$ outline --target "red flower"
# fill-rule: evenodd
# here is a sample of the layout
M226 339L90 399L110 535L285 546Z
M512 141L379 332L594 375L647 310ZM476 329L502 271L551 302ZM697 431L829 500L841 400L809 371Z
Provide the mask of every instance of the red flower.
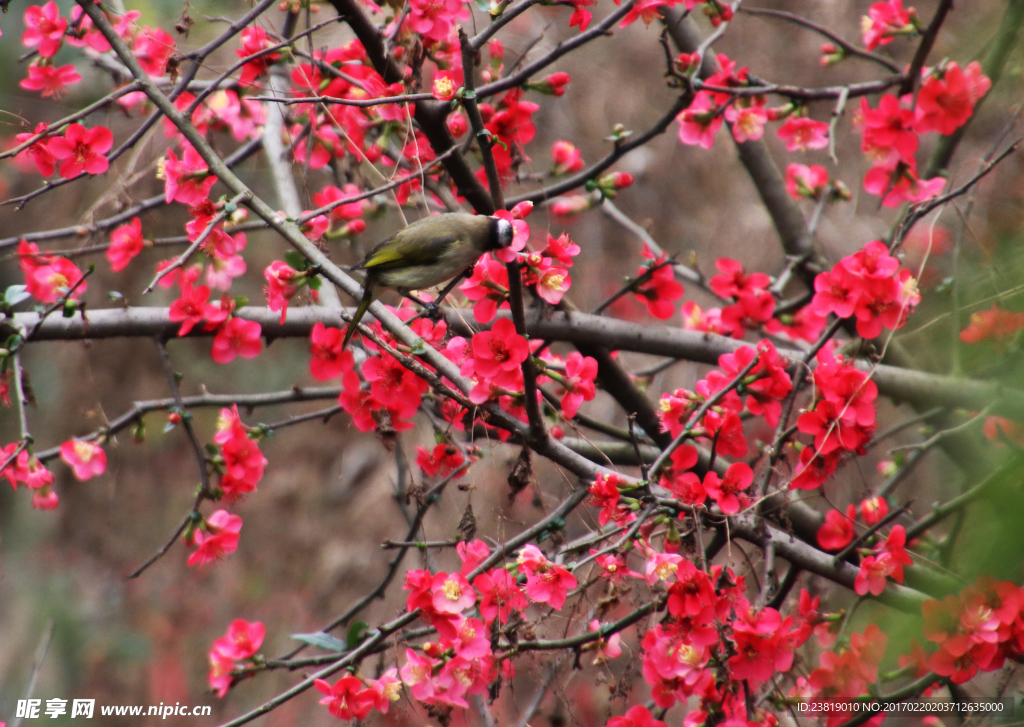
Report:
M231 362L238 356L245 358L252 358L256 356L262 351L263 345L261 339L261 327L258 322L244 320L233 316L220 330L214 338L211 354L214 361L222 364Z
M187 282L182 287L181 296L171 304L168 316L169 320L182 323L178 332L179 337L187 335L193 327L201 322L210 296L210 289L204 285L196 287Z
M455 72L451 70L443 70L436 73L433 78L431 91L434 98L443 101L448 101L454 98L459 89L461 84L457 81Z
M242 47L234 51L239 58L247 58L272 45L267 33L262 27L252 26L244 29L241 33ZM243 86L250 85L265 73L269 65L280 58L280 53L275 52L265 54L246 63L242 68L239 80Z
M844 548L852 542L854 535L853 521L857 515L854 507L850 504L845 515L838 510L833 509L826 513L825 521L817 532L817 541L820 547L828 551L838 551Z
M791 117L778 129L778 136L786 145L787 151L794 151L812 149L821 149L828 146L828 124L803 117Z
M885 0L887 1L873 3L869 9L869 16L862 16L862 27L863 41L868 50L873 50L879 46L891 43L897 35L906 34L915 31L917 18L916 11L912 8L904 11L901 0Z
M863 596L870 592L873 596L878 596L884 591L889 570L888 558L884 557L865 556L862 560L855 582L854 589L857 594Z
M664 265L668 258L664 253L656 259L645 244L643 251L643 256L651 261L648 265L641 266L637 271L637 276L642 275L650 270L653 266L661 265L651 276L648 280L635 289L635 295L637 299L646 304L649 314L660 320L666 320L672 316L675 310L674 301L682 297L684 293L684 287L675 278L675 273L671 265Z
M861 149L873 163L894 165L898 159L912 165L919 145L919 137L914 128L914 112L902 105L897 97L891 94L886 94L880 100L877 109L871 109L866 97L862 97L859 110L854 119L854 125L862 129L862 138Z
M794 199L807 198L819 200L828 187L829 178L827 170L822 165L805 165L792 163L787 166L786 173L786 190Z
M432 577L430 589L432 610L437 613L457 615L470 608L476 603L476 593L468 581L460 573L449 573L439 572Z
M48 144L52 137L44 136L15 157L16 161L31 161L42 176L47 177L52 176L55 170L56 159L49 149ZM33 132L16 135L15 140L18 145L25 142L31 138L47 131L47 123L38 123Z
M244 660L256 654L263 642L265 635L265 625L260 622L249 622L243 619L235 619L229 626L225 635L213 642L212 649L232 660Z
M906 541L906 535L905 528L901 525L894 525L887 538L876 547L879 560L886 559L887 575L893 577L896 582L903 583L904 576L903 565L912 565L912 560L905 549Z
M481 615L488 624L497 616L502 624L507 623L512 611L523 611L528 607L529 602L523 590L519 586L515 576L502 568L496 568L478 576L473 580L473 586L481 593L478 606Z
M580 246L572 241L567 233L562 233L557 239L549 234L546 246L541 252L541 256L550 257L567 268L572 267L573 263L573 258L579 254L581 250Z
M722 512L728 515L734 515L749 503L749 499L742 493L753 484L753 470L745 463L738 462L729 466L723 479L712 471L708 472L704 481L704 488L709 496L717 502Z
M475 334L472 339L472 363L474 372L483 379L505 388L519 388L522 377L521 365L529 355L529 347L526 339L516 333L514 323L505 317L496 321L490 330Z
M199 154L191 145L185 145L180 161L173 150L168 150L166 158L158 169L157 178L165 180L165 202L175 201L192 206L198 205L208 199L210 190L217 180L215 176L208 175L208 167ZM200 233L205 225L199 229Z
M90 129L76 123L68 126L63 137L55 137L48 142L48 149L56 159L63 160L60 169L60 176L64 178L72 178L83 172L94 175L106 172L109 167L109 162L105 154L112 147L113 136L110 130L101 126Z
M106 453L100 446L94 443L78 440L70 440L63 443L60 449L60 455L62 460L73 469L74 476L80 481L84 481L100 475L105 472L107 461Z
M734 103L725 109L725 119L731 126L731 131L736 142L741 143L759 140L763 137L765 123L768 121L768 114L763 105L754 104L747 106L739 106Z
M993 338L999 341L1012 336L1019 330L1024 327L1024 313L1015 313L1000 309L997 303L993 305L991 309L972 314L969 325L958 335L961 341L968 344L973 344L988 339Z
M499 307L507 307L508 288L509 284L507 268L489 255L484 255L475 264L472 275L459 288L469 300L478 301L474 307L474 315L480 323L489 323L494 319Z
M594 400L596 393L594 382L598 372L598 366L596 360L590 357L584 357L576 352L571 352L567 358L565 370L565 374L562 378L561 383L565 390L561 400L563 414L567 419L575 416L582 402Z
M758 272L747 274L743 265L738 261L727 258L720 258L715 261L715 266L721 273L713 276L709 282L711 288L719 296L726 299L737 298L745 294L751 294L767 288L771 282L769 276Z
M834 313L840 318L848 318L854 314L860 295L860 287L856 279L847 273L845 269L837 266L831 271L826 271L816 276L814 286L816 291L810 305L813 311L820 316L826 316L830 313Z
M428 41L443 41L449 36L454 23L469 18L469 11L460 0L441 0L437 2L431 2L427 0L414 0L410 5L409 24L412 29L423 36Z
M383 354L369 358L363 365L361 372L370 385L370 392L378 407L385 407L402 419L408 419L415 415L421 402L422 395L427 389L427 383L404 367L399 361L389 354Z
M68 20L60 16L60 12L56 2L52 0L42 7L31 5L26 8L24 15L25 29L22 38L22 43L27 47L38 47L39 54L44 58L49 58L54 56L60 48L68 25Z
M42 491L42 496L48 496L49 486L53 484L54 480L53 474L45 467L39 459L23 450L18 456L13 477L9 469L3 473L10 480L12 487L16 487L16 481L24 482L28 489ZM17 445L12 444L7 447L7 458Z
M525 573L527 578L526 593L531 600L538 603L546 603L556 610L560 610L565 602L568 589L577 587L576 578L564 568L549 561L535 545L525 545L517 558L520 571Z
M270 310L274 311L281 310L280 322L283 326L285 321L289 302L298 290L299 286L291 282L301 274L283 261L273 261L263 272L268 285L264 287L264 293L267 299Z
M221 442L222 446L223 471L220 477L219 485L224 493L224 500L230 504L243 495L256 490L256 486L263 476L267 462L256 441L249 436L247 431L239 425L230 429L231 434ZM232 410L223 410L222 417L228 412ZM237 407L233 414L237 417Z
M776 671L781 672L787 671L792 664L794 652L789 639L789 628L793 617L789 617L783 622L776 609L766 608L759 613L753 628L740 619L735 622L733 638L736 644L737 653L728 660L733 678L748 680L752 686L766 683Z
M711 149L714 143L714 137L724 121L724 117L710 93L700 90L689 107L680 113L676 120L680 123L679 138L682 143L688 145L698 145L705 149Z
M343 189L330 185L326 186L319 192L313 195L314 203L320 208L331 206L329 213L332 219L343 221L357 218L362 215L365 202L361 200L353 202L342 202L350 198L360 196L361 190L354 184L346 184Z
M354 676L344 676L335 682L333 686L323 679L316 679L313 684L318 691L326 696L319 702L327 707L332 715L343 720L360 720L365 718L370 712L375 701L373 690L365 689L360 679Z
M954 654L945 648L941 648L930 657L928 664L931 670L940 675L949 677L950 681L956 684L960 684L972 680L979 669L986 669L994 660L998 659L999 650L996 644L976 644L963 654Z
M625 715L611 718L604 727L667 727L663 721L655 719L647 707L640 705L636 705L628 710Z
M551 305L558 305L566 291L571 287L572 281L566 269L556 266L550 266L539 275L536 282L536 290L538 295Z
M326 381L337 377L354 366L353 354L349 351L344 351L341 346L344 334L339 328L327 328L322 322L317 322L312 329L310 336L311 346L310 374L318 381Z
M603 526L612 519L617 522L630 515L630 511L619 507L620 492L619 487L621 480L616 474L605 475L603 473L598 475L588 489L592 497L587 503L601 510L598 517L599 525Z
M973 62L966 70L974 75L973 80L954 62L949 62L944 69L936 69L922 84L917 97L917 104L915 110L915 127L919 133L934 131L944 135L951 134L972 116L975 102L991 87L991 81L981 73L980 64Z
M872 526L881 521L889 513L889 507L885 498L875 496L862 501L860 505L860 514L866 525Z
M111 243L106 252L106 256L111 266L112 271L117 272L123 270L135 256L141 252L146 242L142 237L141 222L139 218L135 217L128 223L115 228L111 234Z
M557 140L552 145L551 150L551 154L553 165L551 172L554 175L559 175L571 173L581 170L585 166L582 157L582 153L570 142L562 140Z
M28 77L22 80L19 85L26 90L42 91L42 97L59 96L66 90L66 86L82 80L74 65L65 65L58 67L50 65L43 65L34 63L28 67Z
M439 443L429 452L422 447L417 447L416 463L428 476L433 477L439 476L444 477L452 472L460 469L466 460L460 450L454 445Z
M218 510L205 520L206 531L198 530L192 534L192 542L187 544L199 546L189 557L187 563L189 567L207 564L236 551L240 538L239 534L242 526L242 518L231 514L224 510Z
M175 51L174 39L171 35L159 28L145 27L136 37L132 48L133 54L146 73L156 77L163 76L166 71L168 62Z
M82 276L81 270L69 260L60 257L50 259L48 264L36 267L26 274L26 281L27 291L41 301L47 303L52 303L65 296L72 287L81 280ZM87 282L81 282L70 297L78 300L87 290L88 286Z
M453 113L448 118L446 124L449 132L453 137L458 138L460 137L468 131L469 125L465 116L461 113Z
M574 9L569 21L569 27L578 26L581 33L585 31L589 24L592 18L592 13L584 8L596 4L596 0L569 0Z
M896 163L892 165L878 165L869 170L865 176L863 186L866 191L877 196L885 195L882 201L883 206L891 208L896 207L906 202L920 202L937 196L945 186L947 180L940 176L927 180L922 180L918 177L915 164Z

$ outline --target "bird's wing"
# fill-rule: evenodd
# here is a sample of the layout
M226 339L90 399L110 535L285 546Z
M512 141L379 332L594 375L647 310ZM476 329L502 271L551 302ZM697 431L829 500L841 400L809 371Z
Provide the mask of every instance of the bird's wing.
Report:
M433 238L422 233L417 236L407 234L409 227L373 248L367 255L359 267L369 270L386 270L421 265L429 265L438 261L446 250L457 240L457 234L449 232Z

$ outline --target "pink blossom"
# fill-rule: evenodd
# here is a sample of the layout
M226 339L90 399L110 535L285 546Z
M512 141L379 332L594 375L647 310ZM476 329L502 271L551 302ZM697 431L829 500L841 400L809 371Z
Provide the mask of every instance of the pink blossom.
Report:
M68 466L72 467L74 475L79 481L84 481L103 474L106 468L107 460L105 451L97 444L80 440L70 440L62 444L60 451L61 458Z
M803 117L791 117L778 129L778 136L786 145L787 151L794 151L812 149L821 149L828 146L828 124Z
M258 322L233 317L223 326L214 338L211 354L214 361L222 364L231 362L238 356L245 358L252 358L258 355L262 350L261 327Z
M60 48L66 31L68 27L68 19L61 16L56 2L51 0L43 6L30 5L26 9L24 15L25 30L22 37L22 44L30 48L37 47L41 58L52 58Z
M105 154L112 148L113 136L110 130L101 126L90 129L75 123L68 126L63 137L55 137L48 143L48 149L56 159L62 160L60 175L64 178L72 178L84 172L93 175L105 173L109 167L109 162Z

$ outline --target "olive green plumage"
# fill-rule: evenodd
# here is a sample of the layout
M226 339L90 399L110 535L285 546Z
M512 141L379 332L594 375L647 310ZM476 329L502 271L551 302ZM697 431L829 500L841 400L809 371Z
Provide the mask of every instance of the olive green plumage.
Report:
M345 335L343 348L347 345L368 307L378 296L381 288L390 288L403 292L430 288L456 277L472 266L483 253L511 245L514 230L509 222L499 218L461 213L448 213L424 218L409 225L373 248L356 268L366 270L363 296Z

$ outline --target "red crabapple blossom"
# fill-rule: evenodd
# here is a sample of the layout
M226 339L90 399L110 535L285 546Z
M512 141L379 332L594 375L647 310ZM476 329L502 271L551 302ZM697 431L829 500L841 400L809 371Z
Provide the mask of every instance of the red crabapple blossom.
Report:
M113 272L118 272L124 269L130 262L135 257L141 252L146 243L142 236L141 221L138 217L134 217L130 222L114 229L110 234L111 244L105 253Z
M54 66L50 65L33 64L28 67L28 77L22 80L19 85L27 90L40 91L42 97L58 97L62 95L68 86L77 83L82 80L74 65Z
M856 517L856 511L851 504L845 514L837 510L833 509L826 513L825 520L819 529L817 535L818 544L824 549L830 551L838 551L846 547L853 540L854 534L853 523Z
M48 144L49 151L56 159L61 160L60 176L67 179L75 177L82 173L94 175L106 172L110 164L105 154L112 148L113 136L110 130L101 126L89 129L80 124L75 123L68 126L63 136L53 137Z
M69 440L62 445L60 451L61 459L71 468L76 479L84 481L100 475L105 472L107 461L106 453L98 444L80 440Z
M822 149L828 146L828 124L816 121L806 117L791 116L778 130L778 136L785 143L787 151L809 150Z
M874 3L870 6L868 16L862 16L862 31L863 41L868 50L873 50L879 46L889 44L899 35L905 35L916 30L918 22L916 11L912 7L904 10L902 0L885 0L881 2Z
M190 541L186 540L187 544L196 546L196 550L191 553L186 564L190 567L205 565L222 558L236 551L240 537L239 533L242 527L242 518L222 509L216 511L204 520L205 530L199 529L192 532Z
M42 6L31 5L26 8L24 15L25 30L22 36L22 44L30 48L37 48L42 58L52 58L61 47L68 25L68 19L61 16L57 3L51 0Z
M218 363L229 363L239 356L243 358L252 358L260 354L263 348L261 337L261 327L258 322L232 317L218 332L214 339L211 352L212 359Z

